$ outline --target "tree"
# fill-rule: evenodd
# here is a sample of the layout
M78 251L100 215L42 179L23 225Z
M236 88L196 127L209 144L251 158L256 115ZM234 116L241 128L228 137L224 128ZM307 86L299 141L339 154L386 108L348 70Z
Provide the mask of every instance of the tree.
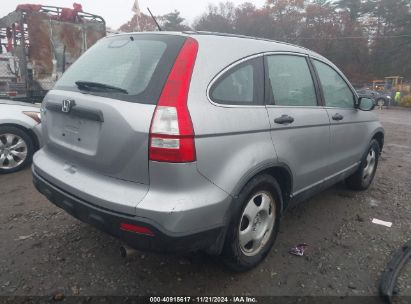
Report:
M371 51L372 71L378 77L382 77L390 75L398 75L411 77L411 51L411 5L409 0L374 0L370 5L369 10L370 18L375 22L371 22L371 29L370 31L374 33L370 47Z
M198 19L194 22L194 28L197 30L214 32L229 33L235 33L234 19L235 17L235 7L233 3L229 2L221 3L218 6L214 5L209 5L206 12Z
M351 20L358 20L362 13L362 7L361 0L340 0L335 2L335 7L341 9L348 11Z
M213 32L230 33L266 38L293 43L309 48L325 56L341 68L351 81L361 84L376 77L380 78L392 74L411 78L411 11L411 0L309 0L266 0L265 6L258 8L250 1L237 6L230 2L222 2L216 5L209 5L207 9L193 24L193 29ZM174 30L181 31L189 29L177 10L158 18L165 30ZM156 26L150 17L144 15L140 21L140 30L155 30ZM131 21L121 27L121 30L132 31L136 29L136 21L134 16Z
M142 13L141 14L139 18L136 14L133 16L131 20L121 26L120 26L119 30L123 32L148 31L154 31L158 28L157 27L151 16L146 15Z
M304 0L266 0L266 8L270 13L273 20L271 28L272 28L272 38L282 41L291 42L296 42L300 32L303 19L304 4Z
M236 33L240 33L244 35L252 36L257 37L272 38L272 19L268 10L264 8L258 9L252 3L246 2L235 9L235 14L233 22L233 27Z
M180 12L176 10L175 11L162 16L160 18L162 25L162 30L169 31L183 31L190 30L190 27L186 25L183 23L185 19L180 16Z

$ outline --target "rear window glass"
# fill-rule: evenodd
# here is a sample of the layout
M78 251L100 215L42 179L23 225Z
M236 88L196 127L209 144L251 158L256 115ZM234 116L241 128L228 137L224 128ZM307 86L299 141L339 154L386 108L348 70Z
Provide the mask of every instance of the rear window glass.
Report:
M216 100L222 101L226 101L236 103L252 103L253 99L254 85L254 73L253 68L251 64L245 66L240 68L226 77L217 85L212 93L212 97Z
M258 105L263 104L263 88L262 86L264 78L263 73L263 63L262 58L254 58L237 65L230 69L220 78L212 86L210 90L210 98L215 102L220 104L237 105Z
M90 82L118 88L123 91L88 88L86 93L133 102L156 104L164 84L185 38L181 36L163 35L122 35L103 39L81 56L66 72L57 83L55 87L57 89L80 91L75 82Z

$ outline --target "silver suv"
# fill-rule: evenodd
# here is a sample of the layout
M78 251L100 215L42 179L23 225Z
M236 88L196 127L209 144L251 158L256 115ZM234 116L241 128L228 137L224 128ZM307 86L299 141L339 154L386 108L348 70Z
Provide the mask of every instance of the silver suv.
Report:
M122 34L102 39L82 56L63 76L45 98L42 109L43 134L45 145L34 157L33 173L35 186L53 203L77 218L117 237L132 247L162 252L203 250L221 257L231 268L241 271L254 267L267 255L276 238L282 214L288 207L341 180L346 180L349 187L360 190L368 188L373 179L384 140L384 129L371 111L374 106L372 100L358 97L354 89L338 69L325 58L304 48L267 40L200 32L172 33L171 32Z

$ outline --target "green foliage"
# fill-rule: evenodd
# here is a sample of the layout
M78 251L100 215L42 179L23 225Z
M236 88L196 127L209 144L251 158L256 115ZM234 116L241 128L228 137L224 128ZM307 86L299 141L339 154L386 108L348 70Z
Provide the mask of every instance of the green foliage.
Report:
M411 95L406 95L408 96L404 96L401 101L400 104L402 106L407 107L411 107Z

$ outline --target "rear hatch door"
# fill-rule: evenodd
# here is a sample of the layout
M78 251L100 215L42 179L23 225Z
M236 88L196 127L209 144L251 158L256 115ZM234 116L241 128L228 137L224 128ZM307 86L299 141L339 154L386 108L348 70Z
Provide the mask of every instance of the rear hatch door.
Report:
M112 178L130 183L149 184L148 147L150 124L158 100L165 82L180 49L186 38L182 36L158 34L138 34L136 35L122 35L102 39L75 62L57 83L54 89L48 93L43 103L43 128L46 151L63 160L65 168L84 170L97 176Z

